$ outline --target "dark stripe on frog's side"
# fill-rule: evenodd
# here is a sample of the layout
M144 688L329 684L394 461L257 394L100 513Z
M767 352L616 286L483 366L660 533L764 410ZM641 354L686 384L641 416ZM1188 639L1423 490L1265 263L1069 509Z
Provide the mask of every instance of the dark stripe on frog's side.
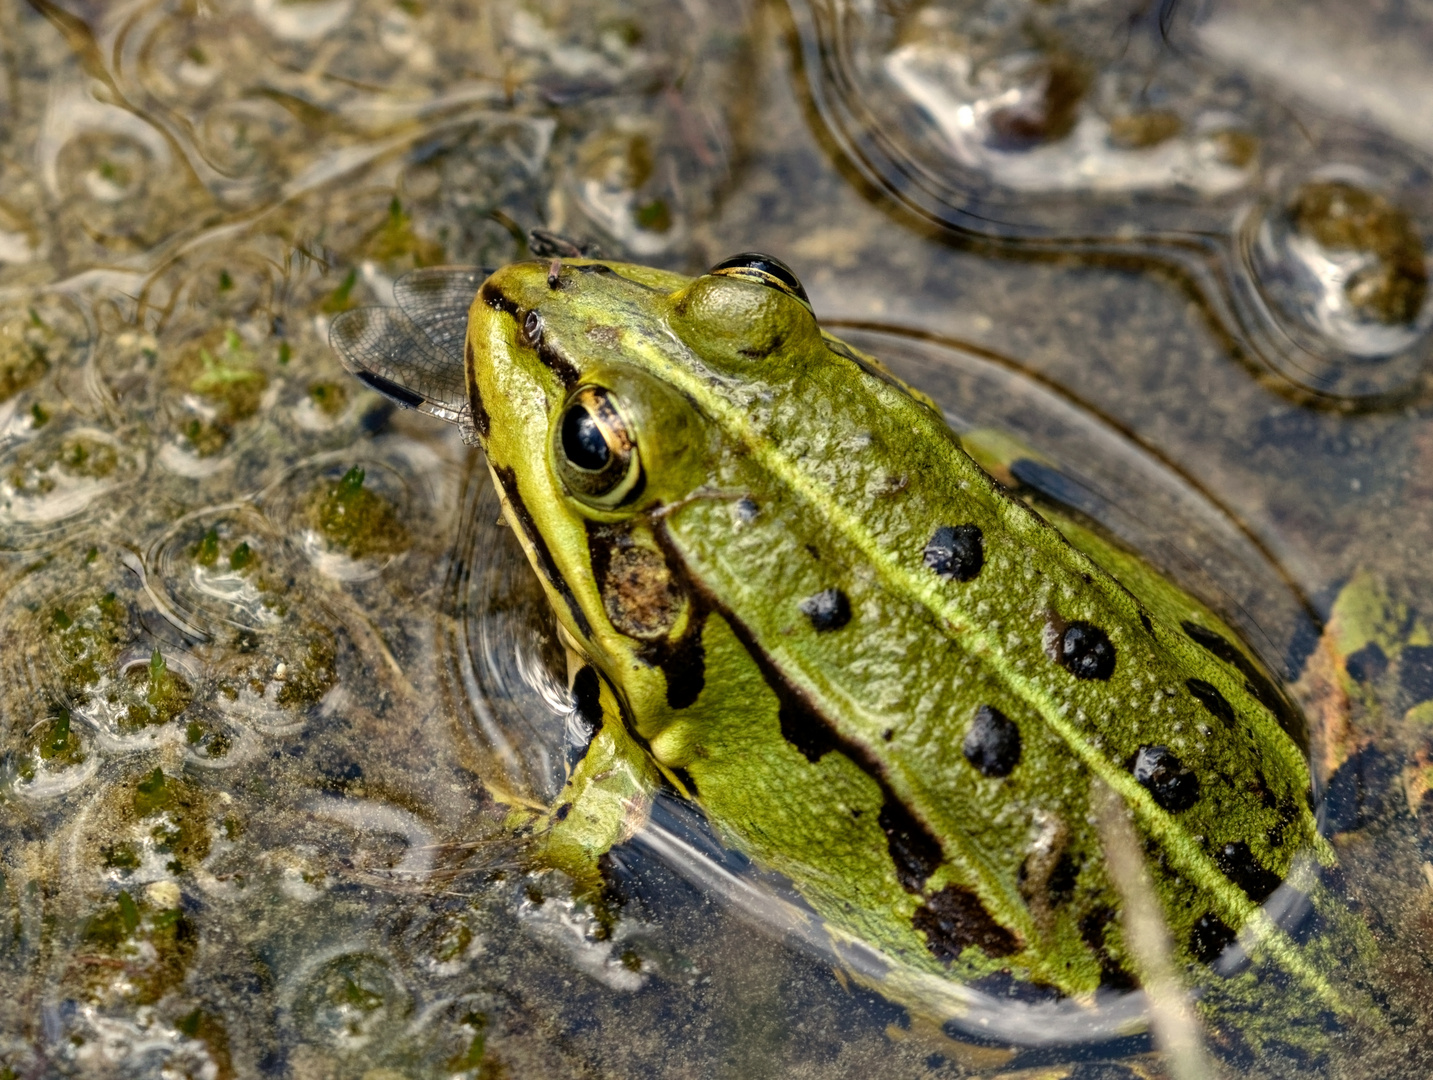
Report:
M577 368L544 339L538 342L534 351L542 363L554 373L565 390L571 390L580 379ZM504 312L514 319L520 332L528 313L507 296L490 279L481 286L480 296L489 307Z
M887 838L887 846L898 882L909 893L921 896L927 881L945 859L940 843L930 828L898 797L886 778L884 767L867 748L841 734L800 690L785 677L745 623L687 572L685 563L664 526L653 531L672 571L684 584L695 608L687 626L700 642L700 628L709 612L723 617L777 699L779 728L784 739L813 764L832 751L841 753L876 784L883 800L877 821ZM990 955L1006 955L1019 949L1017 937L998 923L972 891L969 902L960 904L961 919L941 918L947 899L932 909L933 897L917 912L915 928L926 935L929 950L939 958L957 955L966 944L992 943L1000 949L1006 941L1015 943L1009 950Z
M1292 739L1306 758L1308 753L1308 733L1304 718L1281 691L1238 647L1218 633L1191 621L1183 620L1180 627L1192 641L1215 657L1237 669L1245 680L1245 691L1271 713L1282 730Z
M600 703L600 678L593 666L589 664L580 669L573 681L572 690L574 708L582 723L584 740L581 744L568 740L566 758L569 771L584 757L592 742L600 732L603 724L603 716Z
M965 947L974 945L992 957L1009 956L1019 951L1019 943L1013 934L992 920L979 899L973 892L955 885L948 885L931 896L915 913L912 919L912 926L926 936L929 950L941 962L949 964L958 958Z
M482 438L487 439L490 428L490 419L480 396L475 375L475 349L470 339L465 344L465 380L470 402L470 410L475 429Z
M783 675L743 621L711 600L713 607L727 621L739 642L752 658L766 683L778 699L778 718L782 737L813 764L832 751L842 753L878 785L883 800L878 820L885 835L900 885L909 892L920 893L931 874L939 867L944 858L941 846L931 830L899 799L887 781L883 766L866 748L842 735L815 707L806 696Z
M544 539L538 529L519 492L514 468L494 465L493 471L503 489L504 497L516 520L514 524L520 529L537 555L541 571L549 586L562 597L581 635L585 638L591 638L591 626L568 584L562 576Z

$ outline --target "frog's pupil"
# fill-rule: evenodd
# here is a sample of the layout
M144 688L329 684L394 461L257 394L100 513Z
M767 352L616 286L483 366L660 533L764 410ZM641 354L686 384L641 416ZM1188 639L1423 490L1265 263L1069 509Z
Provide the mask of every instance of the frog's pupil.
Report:
M610 460L611 454L599 424L583 404L573 404L564 417L562 429L562 445L569 462L578 468L593 472L601 471Z
M1107 680L1113 672L1115 664L1115 649L1104 631L1086 622L1073 622L1066 628L1061 641L1061 661L1072 674L1081 679Z

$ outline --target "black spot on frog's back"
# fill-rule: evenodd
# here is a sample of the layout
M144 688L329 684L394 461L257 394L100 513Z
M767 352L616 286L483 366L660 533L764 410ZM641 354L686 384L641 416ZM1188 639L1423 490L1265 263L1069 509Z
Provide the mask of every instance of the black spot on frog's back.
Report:
M1088 622L1077 621L1068 624L1060 638L1058 660L1070 673L1083 680L1108 680L1115 670L1116 658L1115 648L1104 630Z
M814 629L820 633L836 631L846 626L851 620L851 609L849 600L843 591L837 588L828 588L817 593L800 602L799 609L807 618Z
M1184 811L1194 805L1199 795L1199 784L1197 776L1185 767L1180 758L1167 747L1160 745L1140 746L1129 767L1135 779L1149 791L1158 805L1170 812Z
M1237 841L1226 844L1215 853L1215 861L1228 878L1242 889L1253 902L1262 903L1281 883L1280 877L1262 866L1254 856L1246 842Z
M1002 778L1009 775L1021 758L1021 738L1018 726L999 710L989 705L981 705L977 710L964 739L962 747L963 753L968 762L985 777Z
M1232 728L1235 724L1235 714L1233 708L1220 691L1211 684L1199 679L1191 678L1186 681L1186 686L1190 692L1212 716L1219 720L1227 728Z
M1215 657L1238 670L1244 679L1246 692L1270 712L1283 731L1293 739L1303 753L1308 753L1308 736L1304 718L1283 693L1236 645L1218 633L1186 619L1180 627L1193 642Z
M1013 934L995 921L974 892L949 884L929 898L912 916L912 927L925 936L929 951L941 962L948 964L957 959L965 948L974 946L992 957L1008 956L1019 950L1019 943Z
M923 551L923 564L943 579L964 582L972 580L978 576L984 564L983 534L975 524L963 524L955 526L943 525L936 529Z

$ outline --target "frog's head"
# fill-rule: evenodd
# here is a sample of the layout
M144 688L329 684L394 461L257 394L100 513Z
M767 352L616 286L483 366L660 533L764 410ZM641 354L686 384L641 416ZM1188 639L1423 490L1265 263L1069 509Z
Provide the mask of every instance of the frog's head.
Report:
M564 627L609 673L643 645L682 634L689 600L660 547L658 520L695 498L718 497L723 475L739 468L743 452L734 424L776 382L789 380L803 363L829 356L804 291L787 266L767 256L747 255L728 260L697 279L645 267L591 260L514 264L497 271L483 285L469 312L467 377L475 424L514 525Z

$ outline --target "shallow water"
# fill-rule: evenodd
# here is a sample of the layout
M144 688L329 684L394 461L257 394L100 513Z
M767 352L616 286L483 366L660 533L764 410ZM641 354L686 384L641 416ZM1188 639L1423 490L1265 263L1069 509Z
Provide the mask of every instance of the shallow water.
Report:
M53 5L0 0L0 843L0 1076L1077 1076L1171 1075L1147 1035L1071 1049L950 1038L846 979L759 873L720 853L679 805L661 842L626 853L630 899L614 932L524 862L480 778L543 800L561 783L568 702L549 616L499 513L480 458L447 426L391 407L347 377L326 344L333 316L357 305L393 303L393 281L421 264L497 265L526 255L523 231L538 225L597 241L605 253L695 273L737 250L771 250L798 270L820 315L939 399L958 428L1011 433L1061 467L1057 497L1100 521L1217 607L1284 678L1297 679L1341 585L1363 570L1386 582L1412 628L1432 608L1429 237L1433 235L1433 20L1406 5L1136 4L1114 0L882 5L832 0L502 4L301 0ZM1380 687L1382 721L1313 735L1315 772L1331 788L1341 894L1375 926L1388 993L1433 1001L1433 726L1411 667ZM1418 1027L1313 1051L1210 1044L1220 1074L1379 1076L1419 1072Z

